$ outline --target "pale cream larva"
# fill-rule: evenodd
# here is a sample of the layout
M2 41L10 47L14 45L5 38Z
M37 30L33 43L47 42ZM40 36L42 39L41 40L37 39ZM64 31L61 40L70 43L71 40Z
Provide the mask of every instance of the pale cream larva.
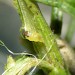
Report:
M71 72L75 73L75 52L74 51L64 40L60 39L56 39L56 41L60 49L60 52L66 64L67 65Z

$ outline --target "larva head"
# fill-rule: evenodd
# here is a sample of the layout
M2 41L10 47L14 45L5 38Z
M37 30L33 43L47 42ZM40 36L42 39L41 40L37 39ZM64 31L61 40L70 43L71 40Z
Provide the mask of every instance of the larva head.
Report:
M25 37L29 37L29 32L27 30L26 32L24 28L21 28L20 31L22 37L25 38Z

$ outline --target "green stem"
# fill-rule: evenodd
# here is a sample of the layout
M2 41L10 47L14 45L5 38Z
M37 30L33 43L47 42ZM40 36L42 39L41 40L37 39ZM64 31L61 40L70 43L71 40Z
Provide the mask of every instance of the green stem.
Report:
M48 5L59 8L59 9L64 11L71 15L73 17L75 17L75 8L74 4L75 6L75 1L73 0L53 0L55 1L51 0L34 0L35 1L43 3L47 5ZM33 1L33 0L32 0L32 1Z
M33 43L34 46L36 49L35 50L38 51L37 53L39 52L39 55L41 55L42 53L44 53L42 56L43 57L45 54L43 51L45 51L47 53L50 50L49 54L50 53L49 56L50 56L50 58L52 58L52 60L54 60L54 61L56 60L55 57L57 58L57 56L59 61L63 61L61 60L62 59L57 47L58 48L56 42L55 42L55 37L50 29L48 26L44 18L43 18L43 16L42 17L40 12L34 3L34 4L30 0L25 0L26 3L28 8L28 7L34 15L35 18L34 19L35 22L36 22L36 27L38 29L38 31L41 35L43 40L43 42L41 43L40 42L36 42L35 41ZM50 48L52 44L52 47L51 50L50 50ZM30 8L30 6L32 7ZM39 50L39 49L41 49ZM56 52L54 53L54 52ZM57 53L55 54L55 53ZM52 56L51 56L52 55ZM49 59L50 60L50 59Z
M62 11L61 11L56 7L52 7L51 18L51 23L50 27L53 32L58 35L62 34L61 33L62 25Z
M21 31L20 32L21 34L23 29L24 31L24 35L25 39L26 39L32 42L34 47L34 49L38 57L38 58L42 58L42 60L45 60L51 64L53 64L54 68L52 72L51 70L51 74L53 71L57 74L60 75L68 75L65 68L64 67L64 63L60 53L58 49L58 47L55 40L55 37L50 29L47 24L45 20L42 15L38 9L38 6L35 6L37 5L29 0L15 0L18 7L21 7L19 8L20 10L19 14L23 13L21 14L23 15L19 15L23 18L22 24L24 25L21 27ZM56 73L55 68L58 72Z

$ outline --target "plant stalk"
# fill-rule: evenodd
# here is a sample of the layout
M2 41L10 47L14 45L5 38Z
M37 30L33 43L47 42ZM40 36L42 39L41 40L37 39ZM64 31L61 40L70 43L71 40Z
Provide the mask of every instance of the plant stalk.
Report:
M43 60L45 60L51 64L53 64L54 68L51 72L51 74L56 73L53 75L69 75L69 74L65 67L64 68L64 63L60 53L59 50L59 49L55 40L55 37L51 30L48 26L40 11L37 9L39 9L37 5L31 1L29 0L14 0L17 2L15 2L18 7L19 10L18 10L21 17L21 20L23 20L22 23L24 25L22 25L20 33L22 33L22 36L26 39L32 42L34 47L34 49L38 57L39 58ZM23 31L25 32L22 32Z
M50 26L51 30L55 33L53 34L57 34L59 37L61 35L62 25L62 11L58 10L60 9L56 7L52 7L51 18L51 22Z

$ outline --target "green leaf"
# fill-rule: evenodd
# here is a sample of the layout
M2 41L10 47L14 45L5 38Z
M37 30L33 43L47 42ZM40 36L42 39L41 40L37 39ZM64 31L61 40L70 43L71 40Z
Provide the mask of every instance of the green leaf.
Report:
M8 69L14 66L15 66L15 60L11 57L13 56L9 56L7 60L7 65L6 63L5 69Z
M3 75L24 75L25 73L33 67L37 67L38 66L39 68L45 68L49 70L51 70L53 68L53 65L51 65L47 62L46 61L42 61L41 63L39 63L41 61L41 59L32 58L31 57L29 58L29 57L25 57L25 56L20 57L17 60L13 59L15 62L13 66L10 67L10 66L8 66L8 68L6 68L5 72L3 73ZM11 62L12 59L11 58L13 58L10 56L8 57L8 60L9 62L7 62L7 65L12 65L10 63L13 63L13 62ZM30 71L30 74L31 74L31 72L34 72L34 71L36 68L33 68L33 71ZM9 62L10 62L10 63Z
M75 0L35 0L35 1L39 2L52 6L57 7L61 10L69 14L73 17L75 17ZM33 0L32 0L32 1L33 1Z

